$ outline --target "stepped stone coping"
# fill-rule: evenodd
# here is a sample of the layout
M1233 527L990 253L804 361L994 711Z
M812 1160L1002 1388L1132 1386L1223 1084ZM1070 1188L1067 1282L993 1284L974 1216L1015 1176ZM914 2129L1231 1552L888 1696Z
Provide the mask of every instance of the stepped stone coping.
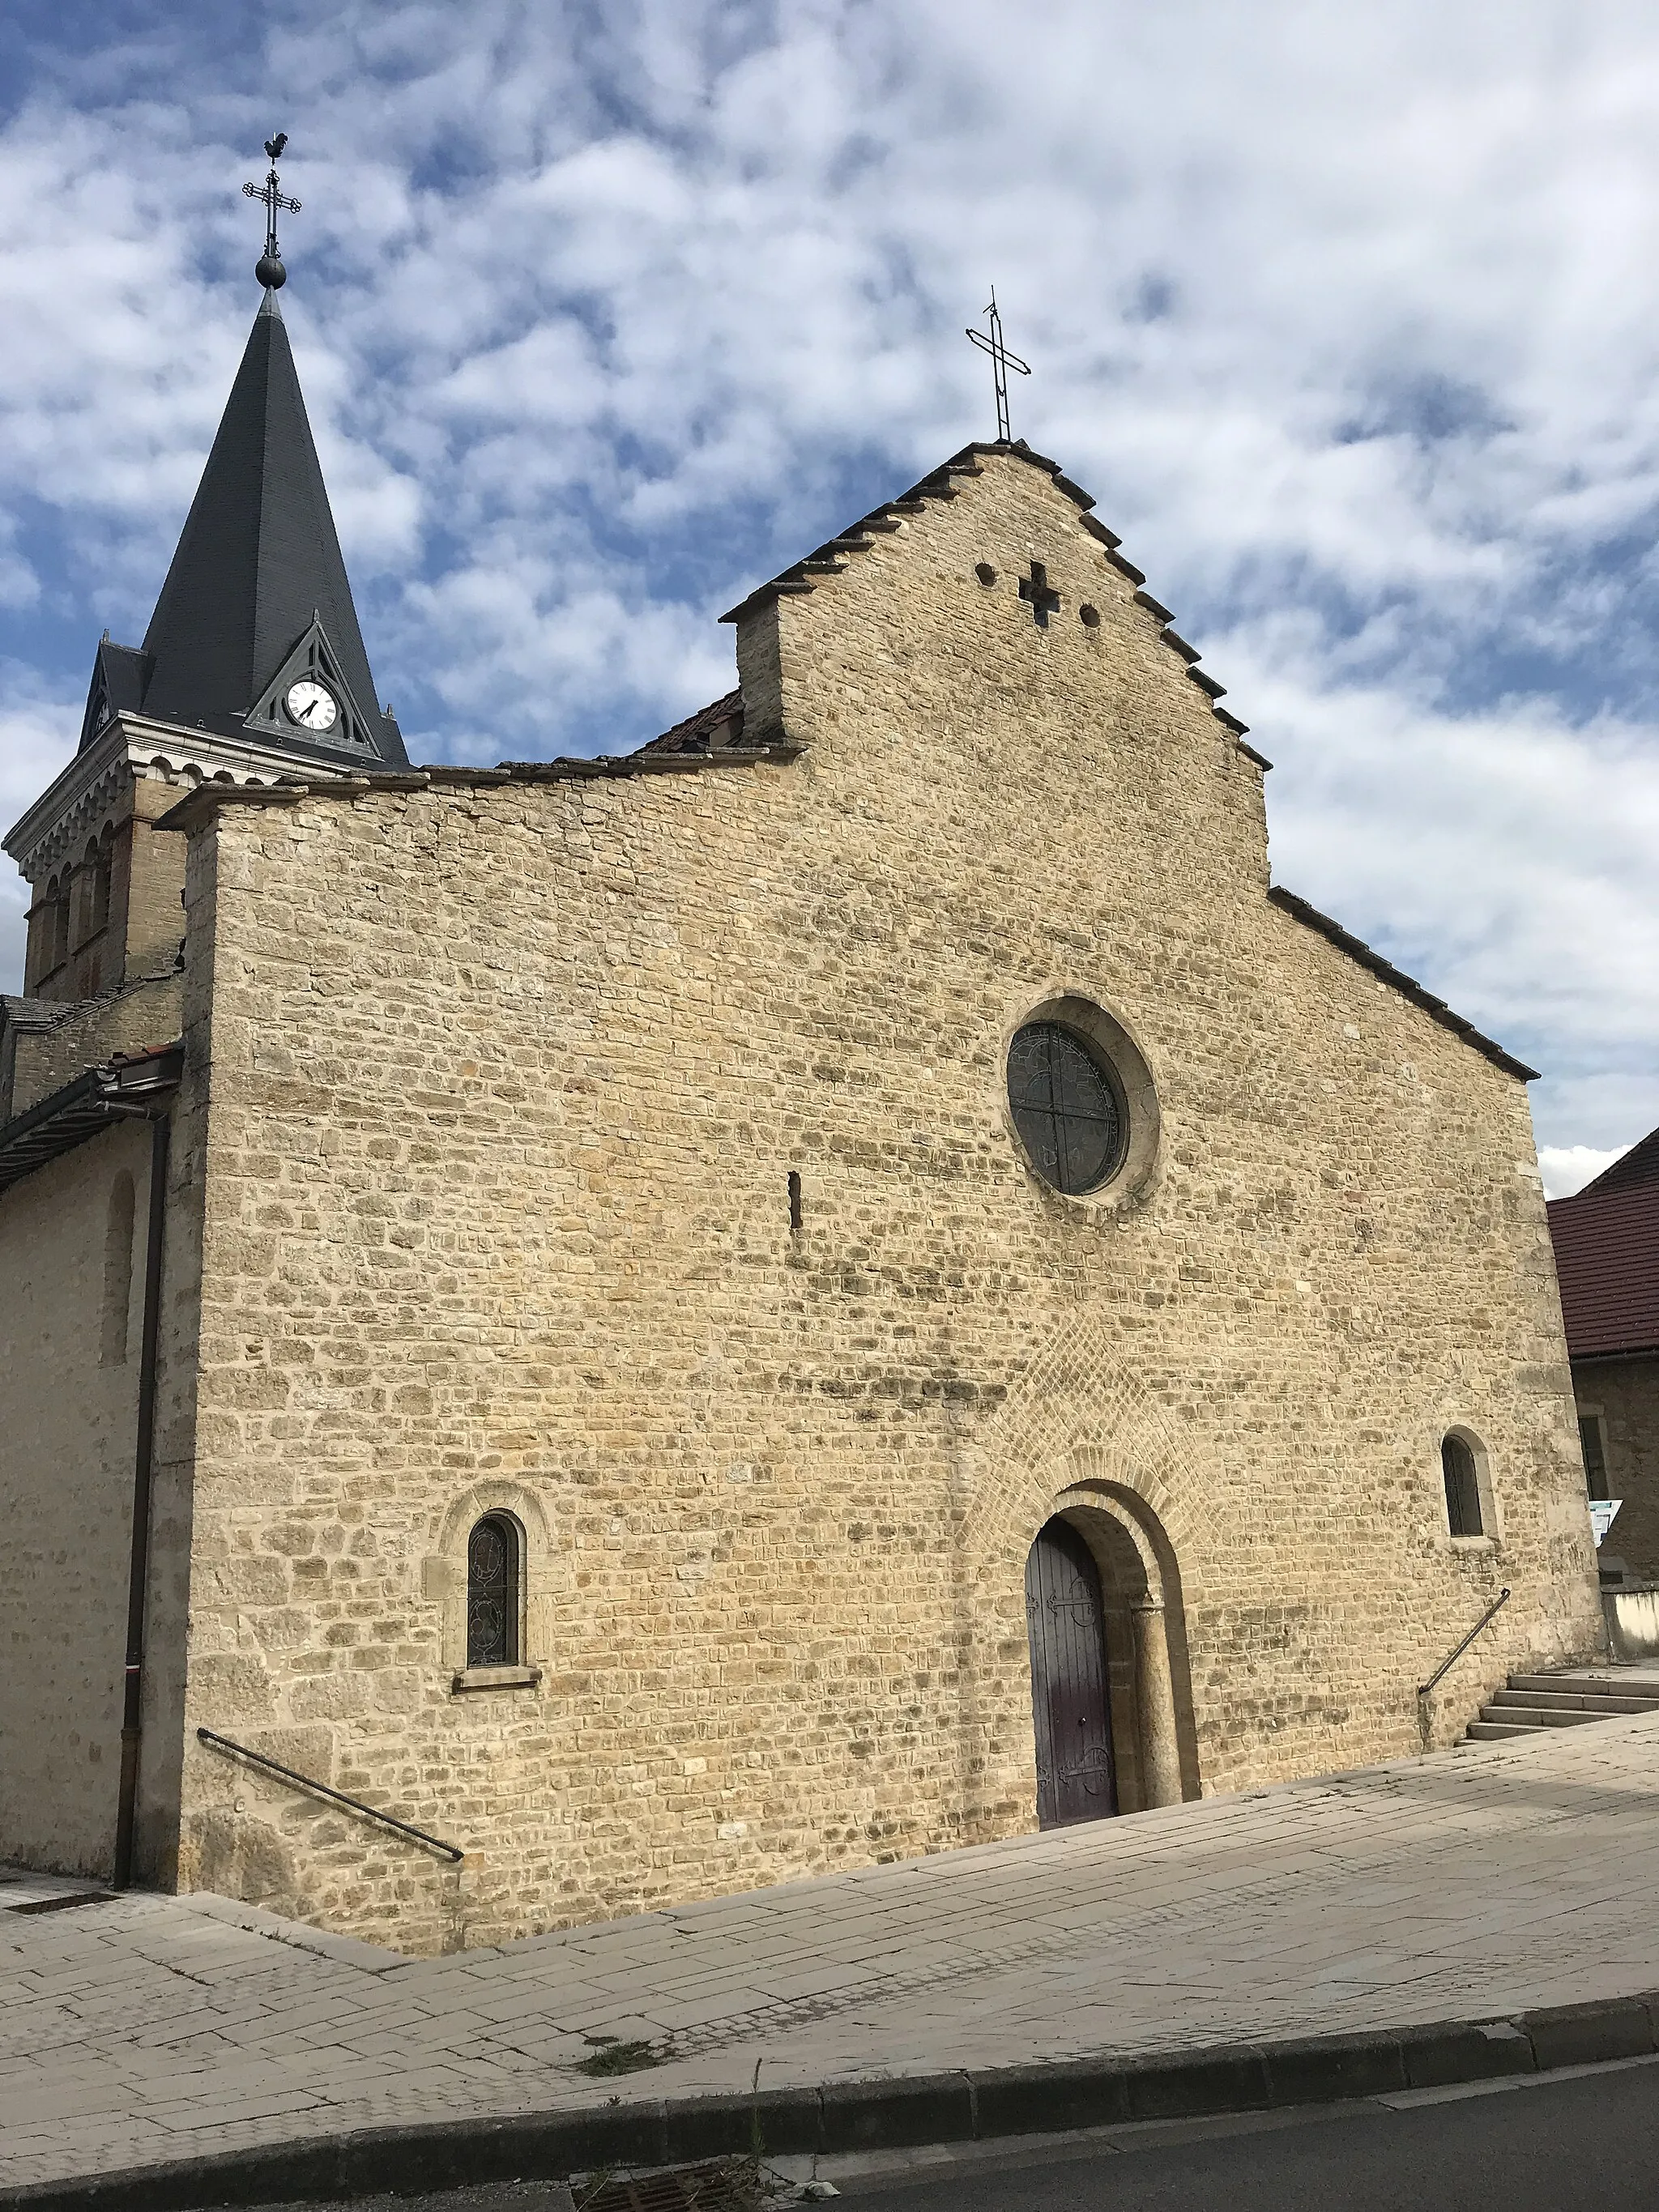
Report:
M896 530L899 518L922 514L930 501L948 501L958 496L958 480L982 476L981 455L1013 458L1045 474L1079 511L1077 519L1080 528L1104 549L1104 561L1136 587L1134 601L1161 623L1160 640L1191 665L1201 655L1170 627L1171 613L1146 590L1146 575L1120 553L1121 538L1089 512L1096 504L1093 497L1064 473L1059 464L1035 451L1024 441L971 443L897 497L884 504L754 590L719 619L732 624L780 598L810 594L821 580L845 574L851 556L869 550L878 535ZM1226 688L1189 665L1188 674L1209 698L1217 718L1238 740L1237 750L1267 773L1273 763L1242 740L1249 726L1213 705Z
M1266 897L1304 926L1319 933L1429 1015L1437 1024L1452 1031L1499 1068L1527 1083L1539 1079L1539 1072L1515 1057L1457 1014L1443 1001L1321 911L1281 885L1271 885Z

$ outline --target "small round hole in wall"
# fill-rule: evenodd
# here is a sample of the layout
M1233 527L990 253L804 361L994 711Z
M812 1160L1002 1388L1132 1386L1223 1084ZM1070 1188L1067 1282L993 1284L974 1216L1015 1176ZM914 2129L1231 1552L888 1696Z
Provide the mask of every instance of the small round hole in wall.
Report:
M1099 627L1101 617L1098 609L1092 605L1085 603L1079 607L1079 617L1085 626L1092 629Z
M975 573L979 583L988 587L994 586L997 580L997 570L988 562L980 562L975 565Z

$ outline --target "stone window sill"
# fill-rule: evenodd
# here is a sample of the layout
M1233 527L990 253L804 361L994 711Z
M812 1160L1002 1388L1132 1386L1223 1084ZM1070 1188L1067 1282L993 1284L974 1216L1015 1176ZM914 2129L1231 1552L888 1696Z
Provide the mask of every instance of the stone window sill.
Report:
M452 1690L456 1694L483 1691L537 1687L539 1684L542 1671L538 1667L516 1665L471 1668L458 1672L453 1676Z
M1485 1534L1479 1535L1449 1535L1444 1540L1455 1553L1462 1554L1495 1553L1498 1547L1496 1537Z

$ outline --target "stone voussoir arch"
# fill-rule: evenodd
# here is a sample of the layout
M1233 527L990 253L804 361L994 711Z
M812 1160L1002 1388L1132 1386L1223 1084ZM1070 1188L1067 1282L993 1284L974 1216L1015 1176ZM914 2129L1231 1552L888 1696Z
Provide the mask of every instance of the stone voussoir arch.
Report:
M1200 1794L1200 1777L1186 1624L1185 1571L1209 1556L1223 1522L1213 1472L1205 1455L1178 1441L1162 1401L1144 1380L1125 1370L1119 1347L1097 1320L1080 1316L1062 1325L1027 1368L973 1454L958 1533L964 1584L974 1591L975 1672L990 1664L990 1645L1024 1626L1026 1560L1039 1529L1057 1513L1086 1524L1097 1514L1125 1524L1146 1568L1144 1639L1136 1668L1144 1802L1167 1803ZM1004 1675L1000 1697L1012 1696L1012 1684Z
M958 1537L966 1553L984 1570L998 1560L1024 1559L1031 1540L1064 1493L1083 1485L1114 1489L1143 1501L1178 1559L1203 1554L1220 1519L1214 1477L1203 1455L1177 1440L1163 1403L1141 1379L1125 1370L1118 1347L1098 1321L1081 1316L1063 1325L1029 1365L976 1447Z

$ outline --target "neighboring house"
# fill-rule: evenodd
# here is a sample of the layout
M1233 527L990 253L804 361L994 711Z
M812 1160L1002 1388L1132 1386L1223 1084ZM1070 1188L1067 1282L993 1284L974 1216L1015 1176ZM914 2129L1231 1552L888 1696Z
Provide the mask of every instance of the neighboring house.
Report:
M1654 1131L1578 1194L1548 1205L1589 1497L1623 1501L1600 1554L1603 1586L1659 1585L1659 1130Z
M371 676L275 295L264 301L144 646L99 648L79 753L6 841L33 887L27 985L0 1035L0 1857L217 1890L416 1951L457 1946L1416 1752L1422 1683L1499 1597L1510 1601L1437 1693L1429 1733L1449 1741L1510 1669L1589 1656L1603 1633L1523 1065L1269 877L1262 760L1079 486L1022 443L970 445L736 607L736 687L628 757L412 769ZM223 1748L225 1738L465 1850L463 1864Z

